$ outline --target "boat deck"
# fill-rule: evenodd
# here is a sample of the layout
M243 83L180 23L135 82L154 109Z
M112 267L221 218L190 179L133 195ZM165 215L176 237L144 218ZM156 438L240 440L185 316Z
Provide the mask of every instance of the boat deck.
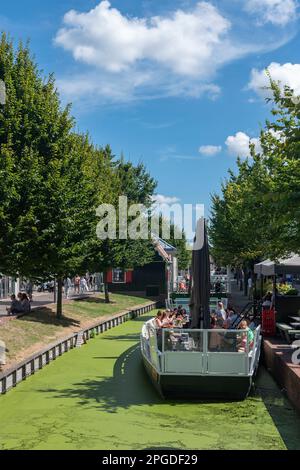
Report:
M144 325L141 336L141 349L146 369L152 381L163 396L176 396L181 397L186 396L242 399L246 397L250 390L253 376L257 369L259 360L261 343L260 326L255 330L254 341L250 342L247 330L208 330L164 329L157 330L153 325L153 321L151 320Z

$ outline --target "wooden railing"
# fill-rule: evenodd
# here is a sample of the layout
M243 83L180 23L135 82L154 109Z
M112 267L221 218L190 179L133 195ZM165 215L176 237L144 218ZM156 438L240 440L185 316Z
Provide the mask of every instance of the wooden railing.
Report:
M95 335L94 334L98 335L127 321L138 317L156 308L157 302L150 302L150 303L132 308L95 322L91 324L85 329L63 338L49 345L42 350L29 357L16 365L0 374L0 394L3 394L10 390L28 377L34 374L55 359L76 346L78 336L82 336L85 342Z

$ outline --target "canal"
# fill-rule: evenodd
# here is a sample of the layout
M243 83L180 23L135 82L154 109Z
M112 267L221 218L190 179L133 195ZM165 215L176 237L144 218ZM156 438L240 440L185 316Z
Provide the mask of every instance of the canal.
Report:
M87 344L64 355L5 395L0 397L0 449L177 449L300 449L300 419L265 369L261 366L254 393L244 402L220 403L216 402L194 403L165 401L160 398L150 384L142 366L138 344L141 327L147 316L126 323L91 340Z

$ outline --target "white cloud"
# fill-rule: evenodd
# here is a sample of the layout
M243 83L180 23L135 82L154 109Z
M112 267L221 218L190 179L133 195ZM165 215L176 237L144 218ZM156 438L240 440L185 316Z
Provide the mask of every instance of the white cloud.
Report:
M222 151L222 147L220 146L208 145L204 145L199 147L199 153L205 156L213 156L221 152Z
M293 89L296 96L300 95L300 64L296 64L288 63L282 65L273 61L267 68L269 72L271 77L274 81L278 82L282 90L286 84ZM264 98L271 96L271 91L265 88L270 86L270 81L265 69L264 70L252 69L250 81L248 85L248 88L256 92L260 96Z
M152 197L152 199L154 204L162 205L163 204L174 204L180 202L180 199L176 197L172 197L159 194L158 194Z
M290 22L296 19L297 15L297 4L296 0L247 0L245 6L246 11L251 14L256 15L259 24L271 23L275 25L284 26Z
M141 97L158 98L165 96L185 96L198 98L204 93L214 100L220 94L220 88L209 81L219 66L238 54L230 45L226 46L228 33L231 27L230 22L220 14L217 8L206 2L200 2L189 13L179 9L166 16L159 16L148 18L133 18L122 15L120 11L112 7L108 1L104 0L89 12L81 13L71 10L64 17L64 27L58 31L55 40L56 44L71 52L75 60L93 66L97 71L87 71L83 74L70 77L64 77L58 82L60 89L67 98L74 100L77 96L84 97L92 96L120 102L130 101Z
M145 99L156 99L164 97L173 97L180 96L198 98L204 94L210 99L215 100L219 95L221 91L217 85L179 78L173 80L171 76L158 70L135 70L124 71L121 75L117 74L111 74L104 71L100 73L90 72L73 76L58 79L57 83L60 90L67 99L76 102L77 99L85 98L94 102L100 99L105 102L111 102L124 103L142 98Z
M230 136L227 138L225 143L227 147L230 154L244 158L250 157L250 149L249 147L250 143L254 144L256 152L259 153L261 152L261 146L259 138L251 138L243 132L237 132L234 136Z
M252 44L234 33L234 24L218 8L207 1L199 1L194 7L174 10L161 16L143 17L139 18L127 16L111 6L107 0L103 0L94 8L86 12L71 10L65 14L63 27L56 34L54 43L72 54L76 62L87 65L81 72L59 78L59 87L67 99L85 98L95 101L106 101L124 102L138 99L183 96L197 98L204 94L213 99L218 97L221 90L212 80L219 69L226 64L254 52L261 52L276 48L289 39L278 36L276 40L270 36L263 41L256 38Z
M158 16L150 18L132 18L122 15L120 11L112 7L108 1L104 0L98 6L86 13L79 13L73 10L69 11L64 18L65 27L59 30L56 37L56 43L72 53L75 59L111 72L118 72L126 70L138 62L152 60L166 67L173 72L182 76L203 77L209 76L221 59L220 54L221 43L230 29L231 23L219 13L216 7L206 2L199 2L193 11L187 12L178 10L165 17Z

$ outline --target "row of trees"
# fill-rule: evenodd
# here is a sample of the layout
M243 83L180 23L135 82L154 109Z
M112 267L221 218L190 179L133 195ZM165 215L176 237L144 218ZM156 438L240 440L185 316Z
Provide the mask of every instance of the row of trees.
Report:
M127 196L129 204L138 203L150 208L156 183L142 163L136 165L114 157L109 146L102 148L93 145L89 136L74 131L75 123L70 111L70 106L62 108L53 75L44 80L27 46L20 45L16 51L12 42L4 33L0 39L0 80L4 81L6 88L6 102L0 109L0 270L11 276L24 276L31 279L58 279L58 296L57 315L62 316L62 278L87 271L98 271L105 272L113 266L130 267L147 263L153 259L153 248L149 240L99 240L96 235L97 218L95 209L102 203L111 204L117 207L119 194ZM109 300L106 288L106 299Z
M222 264L242 267L245 272L252 270L254 263L264 258L276 259L300 251L300 101L289 87L285 87L284 91L270 78L270 90L274 97L268 100L272 105L272 119L267 121L261 132L260 138L262 151L257 154L253 145L251 145L251 158L245 160L237 159L237 172L229 171L228 178L222 183L221 194L212 195L212 207L210 225L210 236L214 257Z

